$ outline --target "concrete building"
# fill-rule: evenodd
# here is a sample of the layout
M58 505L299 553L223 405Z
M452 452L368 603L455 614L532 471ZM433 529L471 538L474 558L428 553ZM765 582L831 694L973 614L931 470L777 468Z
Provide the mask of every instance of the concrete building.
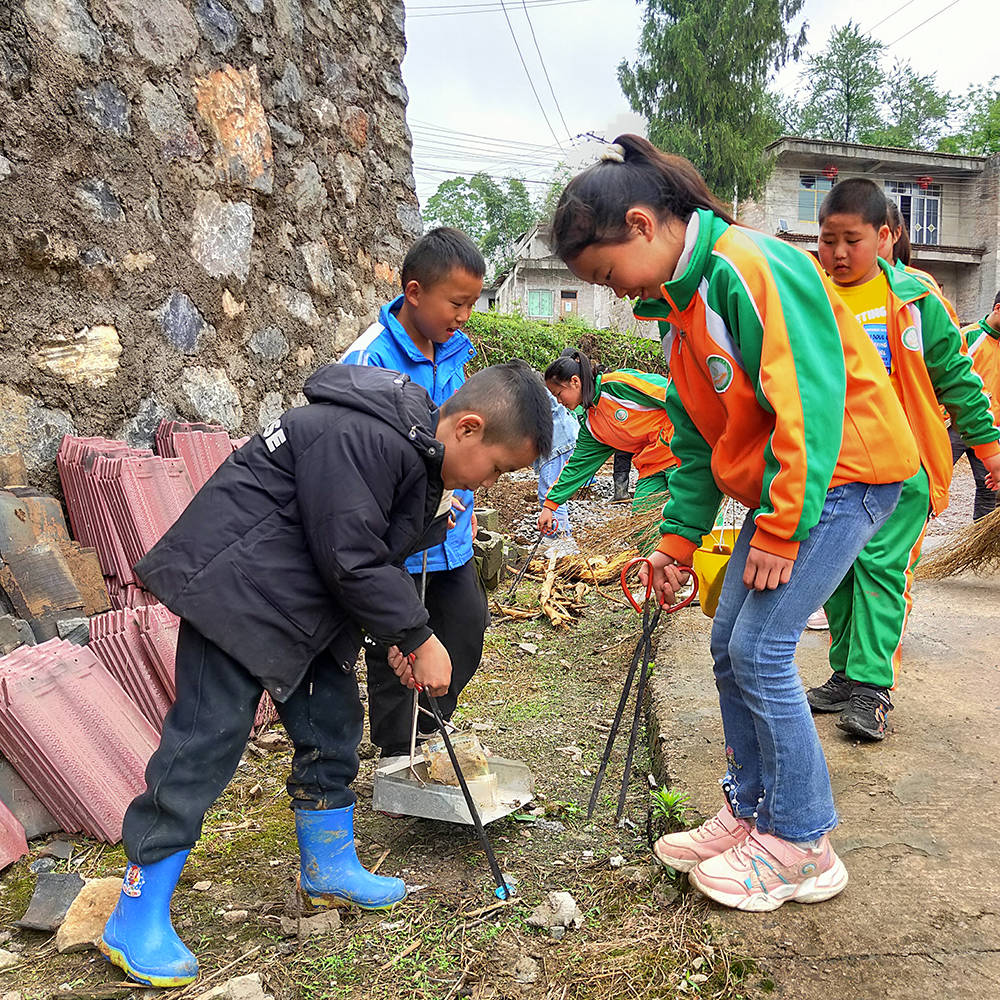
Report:
M632 314L630 302L618 299L610 289L581 281L551 251L538 225L522 236L515 248L515 263L498 284L484 289L477 306L479 312L492 308L505 313L519 313L529 318L552 322L566 315L578 315L595 327L602 329L610 328L655 335L655 324L639 324Z
M770 145L766 152L775 158L775 167L761 201L741 206L741 221L816 252L818 231L818 207L833 184L850 177L868 177L883 186L887 197L896 202L908 224L913 248L912 264L933 274L965 322L980 318L988 311L1000 286L1000 154L987 158L785 137Z

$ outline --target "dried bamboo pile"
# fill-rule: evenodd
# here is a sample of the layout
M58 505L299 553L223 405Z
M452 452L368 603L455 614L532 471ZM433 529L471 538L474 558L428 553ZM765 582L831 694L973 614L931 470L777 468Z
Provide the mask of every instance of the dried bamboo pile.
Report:
M578 563L584 562L577 557L558 557L554 551L546 561L534 559L528 568L528 575L542 578L537 605L531 608L497 603L497 610L506 617L515 620L527 620L545 615L556 628L566 628L585 611L584 598L591 588L579 577L580 565L571 570L567 569L567 560L574 560ZM593 583L598 578L588 571L588 577Z

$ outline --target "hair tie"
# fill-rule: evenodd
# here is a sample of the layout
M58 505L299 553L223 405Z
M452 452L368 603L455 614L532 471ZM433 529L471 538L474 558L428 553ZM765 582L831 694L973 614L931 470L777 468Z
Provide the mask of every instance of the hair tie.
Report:
M603 146L598 156L599 161L608 161L618 163L625 163L625 149L621 144L615 143L610 143Z

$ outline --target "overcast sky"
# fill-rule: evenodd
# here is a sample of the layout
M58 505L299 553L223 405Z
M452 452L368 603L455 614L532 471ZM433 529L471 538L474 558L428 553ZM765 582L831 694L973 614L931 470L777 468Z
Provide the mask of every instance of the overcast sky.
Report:
M510 20L510 28L497 0L406 0L408 50L402 69L410 98L407 117L414 136L416 173L421 204L447 177L483 169L494 175L517 173L535 181L550 176L552 166L563 158L574 164L591 159L593 144L569 138L592 131L610 138L624 130L642 131L642 121L632 114L618 84L615 70L622 59L634 59L644 4L629 0L504 0ZM889 46L889 54L912 61L920 72L936 71L939 85L959 93L1000 73L997 51L998 0L806 0L802 15L808 23L809 51L824 47L831 27L853 19ZM786 69L778 81L784 90L797 88L799 68ZM535 97L515 45L515 37L539 98Z

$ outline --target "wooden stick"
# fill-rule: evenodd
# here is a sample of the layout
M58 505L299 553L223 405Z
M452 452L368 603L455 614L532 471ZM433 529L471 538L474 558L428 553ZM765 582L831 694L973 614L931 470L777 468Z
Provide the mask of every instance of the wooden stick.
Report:
M397 953L390 961L381 967L381 971L386 971L398 962L418 949L422 941L418 937L402 951Z
M196 987L200 990L206 984L227 972L237 965L261 951L262 945L258 945L251 949L235 960L201 980L190 985L177 996L179 998L190 995Z

